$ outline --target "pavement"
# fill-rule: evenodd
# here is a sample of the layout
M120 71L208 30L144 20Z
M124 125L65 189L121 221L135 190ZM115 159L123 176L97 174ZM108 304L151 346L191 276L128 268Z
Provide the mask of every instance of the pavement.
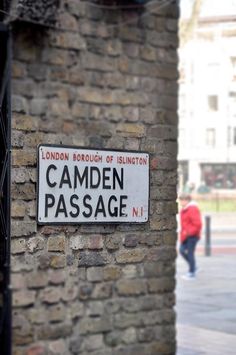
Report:
M187 266L184 260L179 255L177 259L177 273L176 277L177 285L176 294L177 302L176 306L177 318L177 355L236 355L236 248L233 253L229 253L230 243L227 250L222 249L222 244L218 244L218 248L222 253L217 252L215 240L215 235L211 250L211 256L205 256L201 249L201 245L198 246L196 258L198 266L200 270L195 280L186 281L180 277L187 271ZM236 240L236 234L232 241L234 246Z

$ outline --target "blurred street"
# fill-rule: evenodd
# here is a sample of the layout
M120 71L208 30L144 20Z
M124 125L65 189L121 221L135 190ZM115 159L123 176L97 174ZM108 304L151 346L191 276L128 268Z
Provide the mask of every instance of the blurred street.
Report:
M203 235L201 241L198 245L196 257L198 266L200 270L195 281L186 281L180 277L187 271L187 266L184 260L179 256L177 260L177 287L176 291L177 301L176 312L177 310L177 334L178 348L177 355L231 355L235 354L236 344L236 244L236 221L235 214L220 215L212 217L211 250L211 256L205 256L205 236Z

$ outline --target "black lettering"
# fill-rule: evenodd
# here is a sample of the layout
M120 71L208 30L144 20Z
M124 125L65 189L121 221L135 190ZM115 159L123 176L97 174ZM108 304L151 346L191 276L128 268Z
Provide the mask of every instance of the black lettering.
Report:
M90 170L90 188L97 188L100 184L101 179L101 175L99 169L96 167L91 167ZM94 181L94 173L98 173L96 174L97 176L97 181Z
M80 212L80 208L79 208L78 204L75 203L74 200L79 200L79 199L78 195L74 194L70 197L70 202L71 206L75 208L76 210L77 211L73 213L72 211L69 213L71 217L75 218L79 216Z
M106 217L106 213L103 199L102 195L99 195L97 206L95 212L95 218L97 217L98 213L102 213L104 217Z
M110 176L107 176L106 173L112 170L110 169L112 168L103 168L103 189L111 189L111 185L109 183L107 186L106 181L109 181L110 180Z
M87 204L87 200L91 201L91 199L92 199L90 195L86 194L88 195L85 195L83 199L83 203L84 207L88 209L88 212L83 211L83 215L86 219L87 218L91 217L93 211L92 207L88 202Z
M126 215L128 214L123 212L123 208L126 208L127 206L127 204L123 203L123 200L127 200L128 198L128 196L126 195L121 195L120 198L120 217L123 217L128 216Z
M117 200L116 196L112 195L109 199L108 204L108 211L110 216L113 217L117 217L118 215L118 208L117 206L112 209L111 208L112 201L118 202L117 201Z
M54 195L50 194L46 194L45 197L45 217L48 217L48 209L54 206L55 202L55 198Z
M121 175L120 177L116 169L117 168L113 168L113 189L116 189L116 183L117 181L120 187L120 189L123 189L124 187L124 170L125 169L121 168Z
M46 180L49 187L55 187L57 184L55 181L53 182L50 181L49 177L49 173L51 169L56 170L57 170L57 168L54 164L50 164L47 169L46 174Z
M56 214L55 212L55 217L58 217L59 213L64 213L65 217L68 217L67 210L66 211L66 206L63 194L61 194L59 198L59 200L57 205Z
M85 180L85 187L88 188L88 167L85 167L85 168L82 175L81 177L80 172L77 166L75 166L74 171L74 189L78 188L77 187L77 182L79 181L80 186L82 186Z
M71 189L72 187L72 186L69 173L68 167L69 166L65 165L63 170L60 183L59 188L61 188L63 184L68 184Z

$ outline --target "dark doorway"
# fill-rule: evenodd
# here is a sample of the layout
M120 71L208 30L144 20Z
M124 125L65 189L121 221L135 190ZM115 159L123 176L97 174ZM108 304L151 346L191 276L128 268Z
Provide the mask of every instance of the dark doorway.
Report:
M11 166L10 161L11 141L10 137L11 129L11 118L10 95L10 32L7 26L1 23L0 24L0 348L1 354L7 355L11 355L11 302L10 279L10 168Z

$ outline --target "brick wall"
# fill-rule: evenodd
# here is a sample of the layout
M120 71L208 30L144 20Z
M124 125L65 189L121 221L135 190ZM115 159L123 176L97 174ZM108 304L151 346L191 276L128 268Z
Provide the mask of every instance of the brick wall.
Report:
M175 354L175 316L174 312L176 217L177 92L177 32L178 8L174 1L161 8L159 1L149 5L143 11L111 10L100 8L86 1L63 0L55 27L46 28L24 24L13 25L12 103L13 109L12 136L12 254L11 261L13 296L13 355L42 355L51 354L132 355ZM89 147L146 151L150 152L150 221L145 224L42 226L36 225L36 148L39 143L63 144Z

